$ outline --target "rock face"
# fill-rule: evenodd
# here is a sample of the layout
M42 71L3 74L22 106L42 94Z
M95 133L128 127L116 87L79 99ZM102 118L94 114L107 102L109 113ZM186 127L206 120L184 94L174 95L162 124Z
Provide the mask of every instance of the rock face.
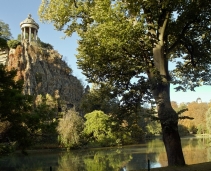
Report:
M16 49L10 49L7 65L9 70L13 68L18 70L17 76L15 79L24 79L24 88L23 93L36 96L40 94L49 94L57 99L59 98L68 109L74 106L78 106L83 94L84 89L80 81L75 77L71 75L72 69L68 67L67 63L62 60L62 56L55 50L49 50L39 47L34 43L29 44L28 42L24 42L22 46L18 45Z
M6 50L1 50L0 48L0 64L6 65L8 57L8 51Z

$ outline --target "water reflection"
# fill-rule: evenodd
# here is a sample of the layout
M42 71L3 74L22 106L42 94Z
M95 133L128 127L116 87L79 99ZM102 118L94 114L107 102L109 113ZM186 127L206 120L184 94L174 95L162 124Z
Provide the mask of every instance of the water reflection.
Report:
M114 148L86 150L80 150L68 152L64 151L48 151L50 150L31 152L28 156L24 156L20 154L16 154L11 156L0 158L0 171L10 171L14 170L19 171L24 171L28 170L33 171L39 171L50 170L50 165L53 169L53 171L118 171L122 171L137 170L147 168L147 162L149 158L150 162L150 168L158 167L162 167L167 165L167 159L162 140L157 139L149 141L145 144L134 145L132 146L127 146L120 148ZM182 141L183 151L185 158L187 164L192 164L206 162L211 161L211 157L210 138L183 138Z
M117 170L129 162L132 158L132 157L129 153L125 153L120 149L113 149L101 150L97 149L99 150L87 150L85 151L64 153L58 160L59 165L58 170L59 171L67 170L74 171L82 171L80 170L89 171L95 171Z

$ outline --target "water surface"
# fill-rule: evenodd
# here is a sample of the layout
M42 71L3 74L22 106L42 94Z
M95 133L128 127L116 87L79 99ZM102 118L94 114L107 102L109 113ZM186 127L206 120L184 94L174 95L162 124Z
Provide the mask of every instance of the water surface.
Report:
M110 148L93 149L85 150L77 150L68 152L59 150L30 151L28 156L24 156L21 154L16 154L6 157L0 158L0 170L3 171L49 171L51 166L52 170L53 171L118 171L125 166L127 171L132 170L139 170L145 168L147 168L148 160L150 161L150 168L167 166L167 159L163 142L159 139L154 140L150 140L143 144L129 146ZM211 161L211 155L210 138L182 138L183 153L184 153L186 164L193 164Z

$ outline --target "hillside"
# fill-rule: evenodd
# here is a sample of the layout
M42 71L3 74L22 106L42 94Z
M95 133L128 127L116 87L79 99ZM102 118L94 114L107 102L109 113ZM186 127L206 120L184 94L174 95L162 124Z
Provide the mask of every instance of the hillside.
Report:
M17 69L18 71L16 79L24 79L24 86L23 93L32 95L47 94L47 93L63 101L65 105L64 108L70 108L74 106L77 107L80 101L83 94L83 87L81 83L77 78L72 75L72 69L68 66L66 62L62 60L62 56L56 50L50 49L45 49L40 47L35 43L31 42L30 44L26 41L21 44L23 45L18 45L16 49L10 49L8 55L2 52L2 57L8 56L7 60L5 63L10 71L13 68Z

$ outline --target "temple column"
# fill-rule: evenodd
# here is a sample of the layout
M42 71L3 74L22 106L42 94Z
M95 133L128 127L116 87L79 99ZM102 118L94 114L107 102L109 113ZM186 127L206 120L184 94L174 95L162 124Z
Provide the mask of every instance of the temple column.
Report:
M34 41L36 41L36 29L34 29Z
M31 27L29 27L29 42L31 42Z
M23 42L23 29L21 29L21 42Z
M36 42L38 39L38 31L36 29Z
M24 40L26 37L25 36L26 32L25 28L26 29L24 26Z

